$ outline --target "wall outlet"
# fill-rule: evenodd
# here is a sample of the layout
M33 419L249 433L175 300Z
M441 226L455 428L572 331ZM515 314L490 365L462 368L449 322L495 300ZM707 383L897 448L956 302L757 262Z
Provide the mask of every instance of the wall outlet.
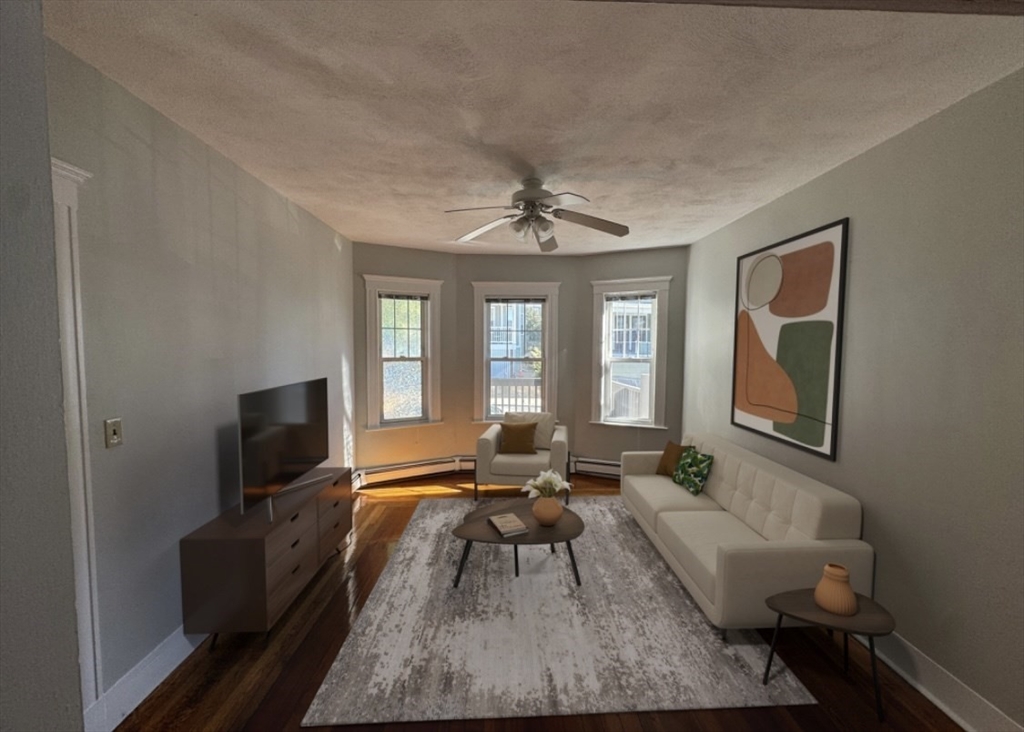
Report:
M104 420L105 444L107 448L117 447L123 444L122 423L121 417Z

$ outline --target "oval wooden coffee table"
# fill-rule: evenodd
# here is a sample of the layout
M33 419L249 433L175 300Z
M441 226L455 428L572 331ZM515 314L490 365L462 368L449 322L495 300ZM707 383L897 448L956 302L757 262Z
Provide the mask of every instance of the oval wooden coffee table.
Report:
M549 545L553 554L557 543L566 544L576 584L581 585L580 578L570 540L578 538L584 530L584 522L577 514L567 508L554 526L548 527L540 526L532 512L532 501L528 499L514 499L474 510L465 516L462 523L452 531L455 536L466 541L454 583L457 588L473 542L513 545L515 558L515 576L519 577L518 545ZM488 521L489 517L505 513L514 513L529 529L525 534L503 537Z

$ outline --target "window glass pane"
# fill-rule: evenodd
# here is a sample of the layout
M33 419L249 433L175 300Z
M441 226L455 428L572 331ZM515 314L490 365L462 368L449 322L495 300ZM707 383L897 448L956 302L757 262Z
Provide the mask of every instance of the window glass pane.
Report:
M405 357L409 355L408 348L408 331L403 328L394 330L395 348L395 355L398 357Z
M610 388L606 391L605 418L636 421L646 421L650 419L651 409L650 399L651 363L648 361L612 362L607 370Z
M526 330L535 331L541 331L543 322L543 307L542 303L529 303L522 306L524 309L524 326Z
M417 419L423 418L422 388L423 384L423 362L418 361L387 362L383 364L382 414L383 420Z
M609 331L608 336L609 355L613 358L648 358L652 355L651 336L656 298L652 296L643 296L629 299L606 299L605 306Z
M380 298L379 301L380 306L381 326L384 328L394 327L394 300L390 298Z
M409 323L410 327L421 327L421 313L423 312L422 301L418 300L408 300L408 305Z
M540 358L542 355L542 331L528 331L525 335L525 345L526 351L525 356L533 358Z
M513 362L502 360L493 360L490 364L490 393L488 397L488 416L500 416L509 411L543 411L543 393L540 362Z
M419 329L410 329L408 338L409 357L419 358L422 354L422 331Z
M408 307L410 301L403 299L397 299L393 302L395 303L395 323L396 327L403 328L408 326Z
M394 330L390 328L382 329L381 336L381 354L383 358L390 358L395 356L394 339Z

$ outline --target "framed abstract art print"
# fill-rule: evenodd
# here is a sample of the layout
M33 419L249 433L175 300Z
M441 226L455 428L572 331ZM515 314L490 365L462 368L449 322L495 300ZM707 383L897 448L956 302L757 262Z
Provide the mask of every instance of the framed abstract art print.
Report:
M845 265L849 219L846 218L738 257L737 264L733 374L732 424L744 428L833 460L836 456L839 386L845 282Z

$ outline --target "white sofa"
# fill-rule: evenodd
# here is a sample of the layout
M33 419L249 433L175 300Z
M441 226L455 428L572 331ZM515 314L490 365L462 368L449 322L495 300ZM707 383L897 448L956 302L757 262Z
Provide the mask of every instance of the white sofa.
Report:
M714 435L684 435L683 444L691 444L715 458L702 493L694 496L667 476L655 474L662 452L623 452L621 464L621 499L709 619L719 629L772 627L777 617L763 602L772 593L816 586L826 561L847 565L855 592L872 596L874 558L873 548L861 540L861 506L855 498L764 458Z

